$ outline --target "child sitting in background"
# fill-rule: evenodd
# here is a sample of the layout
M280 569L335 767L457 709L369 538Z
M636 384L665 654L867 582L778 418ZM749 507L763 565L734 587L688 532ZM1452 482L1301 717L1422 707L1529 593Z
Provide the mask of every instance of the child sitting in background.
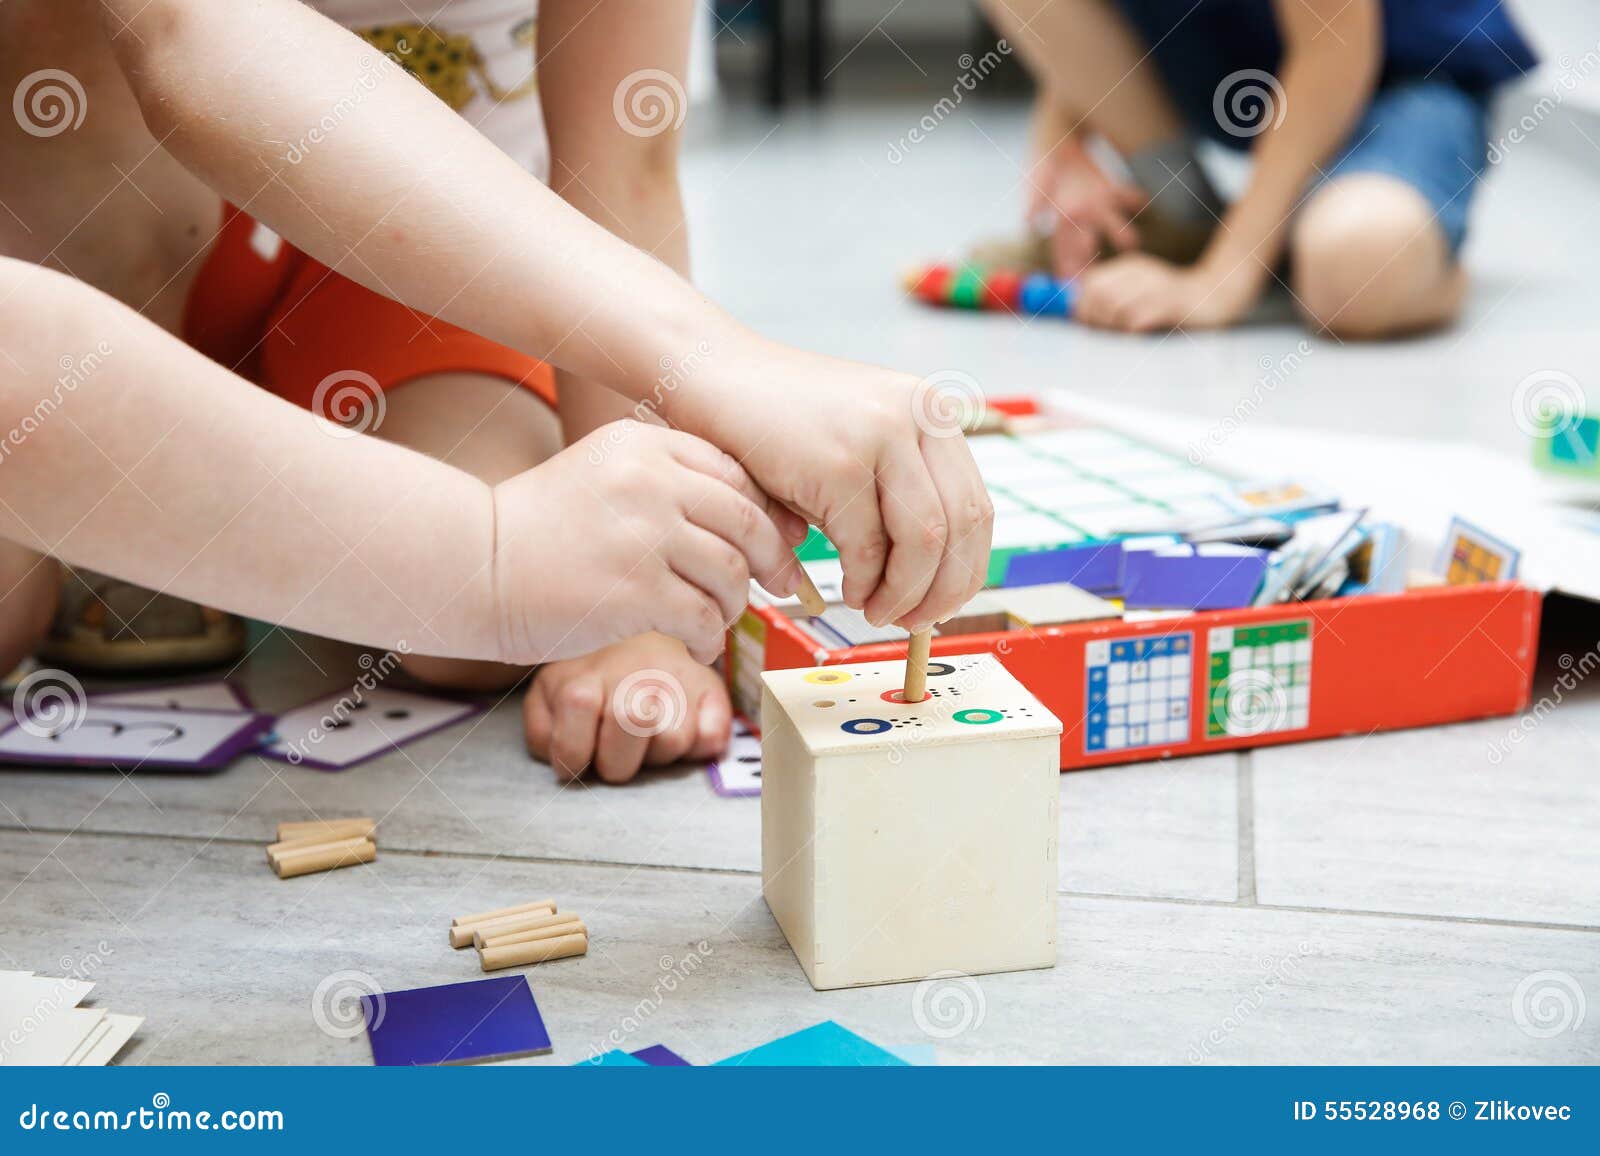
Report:
M1037 78L1036 157L1030 217L1048 217L1056 275L1081 279L1073 316L1090 325L1130 331L1228 326L1244 317L1287 257L1290 292L1310 325L1341 338L1378 338L1422 330L1451 321L1461 306L1466 280L1458 259L1473 194L1487 155L1486 105L1495 87L1532 67L1533 55L1497 0L1203 0L1178 5L1155 0L985 0L986 9ZM1200 136L1250 152L1254 169L1240 199L1224 208L1194 156ZM1103 171L1084 146L1089 133L1106 140L1126 162L1132 185Z

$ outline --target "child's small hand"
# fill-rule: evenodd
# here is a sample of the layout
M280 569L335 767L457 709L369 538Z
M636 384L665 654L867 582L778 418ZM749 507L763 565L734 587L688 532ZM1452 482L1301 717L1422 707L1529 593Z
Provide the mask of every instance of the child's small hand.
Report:
M1121 252L1138 247L1141 233L1132 220L1148 199L1139 186L1112 179L1075 138L1068 138L1040 161L1032 177L1029 221L1042 232L1050 232L1052 257L1057 277L1065 279L1077 278L1097 260L1105 244Z
M1235 322L1248 311L1258 292L1258 284L1243 271L1217 271L1205 262L1184 268L1143 253L1123 254L1092 268L1081 279L1080 292L1073 311L1074 319L1095 327L1133 332L1180 328L1199 329L1222 327Z
M575 778L592 765L602 781L620 783L632 779L643 766L662 766L685 760L707 760L724 752L729 736L732 709L721 677L714 669L695 661L680 642L657 633L629 639L583 657L548 664L539 670L523 702L528 749L534 757L549 762L560 777Z
M959 408L982 400L942 393L937 375L924 379L763 343L757 349L708 360L711 370L696 389L673 400L672 419L730 450L766 492L823 530L841 553L844 600L876 624L894 622L913 629L950 618L985 584L994 509L959 426Z
M724 648L725 628L745 610L752 576L774 595L789 595L798 587L799 569L792 550L805 534L803 521L770 500L736 461L698 438L649 424L625 421L603 426L544 463L495 487L496 581L504 662L530 663L580 655L654 629L682 640L698 660L709 663Z

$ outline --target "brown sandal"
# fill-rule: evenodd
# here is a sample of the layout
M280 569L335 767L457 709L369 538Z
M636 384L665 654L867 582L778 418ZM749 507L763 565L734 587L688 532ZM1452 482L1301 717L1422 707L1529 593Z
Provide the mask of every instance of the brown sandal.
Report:
M66 575L56 619L38 654L42 662L78 670L119 673L207 666L232 661L244 655L248 633L243 618L165 594L157 594L121 580L90 571L64 568Z

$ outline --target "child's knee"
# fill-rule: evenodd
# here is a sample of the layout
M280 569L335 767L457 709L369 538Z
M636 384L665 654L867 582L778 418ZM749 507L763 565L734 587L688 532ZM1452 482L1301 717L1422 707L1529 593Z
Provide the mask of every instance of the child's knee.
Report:
M51 628L57 611L61 587L61 569L55 561L8 542L0 545L0 612L0 677L11 671L21 662L35 653Z
M1380 337L1396 331L1397 323L1418 315L1418 295L1443 293L1453 271L1453 259L1424 197L1402 182L1375 174L1362 174L1328 183L1310 199L1296 219L1291 240L1292 291L1311 324L1338 337Z

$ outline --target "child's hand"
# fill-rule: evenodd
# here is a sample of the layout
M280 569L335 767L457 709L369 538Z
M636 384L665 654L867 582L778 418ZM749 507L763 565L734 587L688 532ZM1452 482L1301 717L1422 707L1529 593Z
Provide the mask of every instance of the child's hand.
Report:
M656 633L622 641L590 655L546 665L538 671L523 703L528 748L533 757L549 762L559 777L575 778L592 765L601 779L615 784L631 780L643 766L662 766L685 760L707 760L724 752L729 736L732 709L721 676L712 668L695 661L680 642Z
M655 629L684 641L698 660L709 663L724 648L725 628L745 610L750 577L782 597L797 590L800 572L792 550L806 532L801 520L772 502L733 459L696 437L648 424L625 420L603 426L544 463L495 487L497 594L504 662L531 663L579 655Z
M1220 272L1205 262L1182 268L1146 254L1133 253L1118 256L1091 269L1083 276L1073 313L1074 319L1095 327L1135 332L1180 328L1201 329L1227 326L1246 314L1258 294L1258 284L1242 270Z
M1074 137L1066 139L1038 162L1033 176L1028 219L1037 229L1051 233L1052 256L1056 275L1064 279L1077 278L1097 260L1104 245L1126 252L1140 243L1140 232L1131 219L1144 205L1148 197L1140 187L1111 178Z
M939 377L924 379L763 343L741 357L709 358L706 378L674 400L670 416L681 426L697 430L733 454L767 493L822 528L839 551L843 569L843 599L875 624L893 622L913 630L951 617L984 585L994 511L960 428L958 409L981 398L959 398L941 390Z

